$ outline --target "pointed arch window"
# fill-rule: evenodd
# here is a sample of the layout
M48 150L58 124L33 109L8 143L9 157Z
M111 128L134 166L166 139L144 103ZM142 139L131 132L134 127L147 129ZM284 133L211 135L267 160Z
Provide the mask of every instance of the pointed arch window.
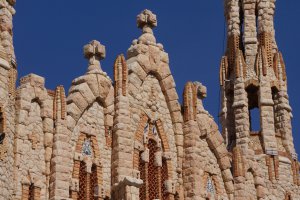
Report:
M204 184L205 188L204 188L207 194L206 199L210 200L217 199L218 199L218 193L220 193L220 191L218 191L219 186L218 184L217 177L218 176L214 175L209 174L211 173L205 172L204 177Z
M79 141L82 141L77 144L76 152L82 155L81 159L75 159L74 163L73 176L74 183L72 185L74 186L70 188L70 198L78 200L97 200L100 198L100 194L102 194L102 188L98 187L103 183L98 180L102 180L101 175L101 171L102 171L101 167L98 162L96 162L95 158L99 158L99 150L97 146L96 136L87 136L82 133L79 137ZM76 186L77 183L77 188Z
M143 181L143 185L140 189L139 198L141 200L149 200L156 199L167 200L169 196L164 185L168 178L168 174L167 161L162 158L163 147L161 145L159 135L156 124L147 123L144 127L144 139L145 151L140 153L140 158L138 168L140 172L140 177Z
M98 182L97 169L97 165L93 164L90 171L87 169L87 165L85 161L81 161L80 164L79 182L79 186L78 199L81 200L85 200L87 199L94 200L98 199L99 189ZM84 156L91 157L93 156L93 152L92 143L90 138L86 138L82 146L82 153Z

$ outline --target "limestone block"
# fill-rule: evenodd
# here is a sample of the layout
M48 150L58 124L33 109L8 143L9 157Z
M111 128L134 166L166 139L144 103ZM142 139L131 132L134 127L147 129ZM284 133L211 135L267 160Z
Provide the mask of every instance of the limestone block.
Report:
M176 189L174 181L170 180L166 180L164 183L165 189L166 187L166 192L170 194L175 194L176 193Z
M146 148L145 149L141 155L141 159L143 162L147 162L148 164L149 160L149 150L150 149Z
M74 160L81 161L82 161L84 157L81 152L79 153L75 152L74 155Z
M233 180L233 177L231 172L230 169L227 169L222 171L222 176L225 182L228 182Z
M207 142L209 146L211 149L215 149L220 146L220 145L224 143L224 141L221 135L220 134L215 132L216 133L213 133L209 134L207 138Z
M158 167L162 167L162 152L160 151L156 152L155 151L155 156L154 165Z
M87 83L84 82L84 83L77 85L73 86L71 90L70 88L70 93L73 93L80 92L81 94L85 99L88 103L88 104L92 104L95 100L96 98L90 89Z
M162 158L165 160L171 160L172 158L172 152L163 152L162 154Z
M140 179L140 171L136 170L133 170L132 172L132 176L137 179Z
M47 147L52 147L53 143L53 134L51 133L47 133L49 132L45 133L44 138L44 146Z
M37 87L44 88L45 83L45 79L42 77L35 74L30 74L25 76L20 79L20 84L21 86L27 84L28 84L33 87Z
M72 191L80 192L79 191L79 180L77 179L72 178L71 180L70 189Z

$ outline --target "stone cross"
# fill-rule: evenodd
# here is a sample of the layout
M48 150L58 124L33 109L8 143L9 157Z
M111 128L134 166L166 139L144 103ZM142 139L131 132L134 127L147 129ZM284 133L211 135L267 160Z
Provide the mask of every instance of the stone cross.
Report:
M89 61L89 66L88 71L97 70L98 70L102 71L100 63L100 60L104 59L106 55L106 53L105 46L100 43L99 41L93 40L88 44L84 46L84 55Z
M156 15L151 12L152 11L145 9L147 10L142 11L137 17L137 26L143 30L143 33L153 33L152 29L157 26L157 20Z

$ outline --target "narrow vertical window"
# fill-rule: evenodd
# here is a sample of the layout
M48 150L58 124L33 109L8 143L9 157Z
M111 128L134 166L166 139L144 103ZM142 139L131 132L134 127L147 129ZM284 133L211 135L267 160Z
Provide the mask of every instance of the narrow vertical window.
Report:
M79 187L78 200L85 200L87 195L86 194L87 187L86 189L87 175L86 166L85 162L81 161L80 163L79 180Z
M158 176L160 176L160 174L158 174L158 172L157 168L154 163L155 161L155 154L157 147L156 142L152 140L149 140L148 146L149 150L149 169L148 167L149 179L148 181L149 185L149 199L159 199L159 189Z
M90 199L95 200L99 199L98 198L99 191L98 184L97 170L97 166L95 165L93 165L91 170L90 183L91 188L90 189L91 194L90 195Z
M214 183L211 177L209 176L207 179L206 188L209 198L210 198L214 199L216 192Z
M139 200L149 200L156 199L165 200L169 199L169 194L165 187L165 183L168 179L168 169L167 160L160 157L162 152L163 152L163 148L158 145L157 140L159 137L159 133L156 124L151 124L147 123L144 127L144 139L146 139L145 143L145 147L148 152L146 155L142 155L146 152L140 152L139 166L140 176L143 181L143 185L139 190Z
M0 145L3 144L5 136L4 129L4 115L2 111L2 109L0 106Z
M260 130L261 125L260 124L260 112L258 104L258 87L251 85L246 89L248 97L249 119L249 128L251 132L259 132Z

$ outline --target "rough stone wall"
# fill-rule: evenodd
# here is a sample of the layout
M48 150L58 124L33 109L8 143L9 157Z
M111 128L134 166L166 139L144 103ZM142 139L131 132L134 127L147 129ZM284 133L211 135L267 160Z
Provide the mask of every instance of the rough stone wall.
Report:
M52 133L53 129L52 112L53 108L52 97L48 95L48 93L44 86L44 78L38 76L33 74L31 74L21 79L21 84L17 91L17 98L16 121L15 146L15 191L15 199L22 199L22 189L23 185L28 185L32 184L40 189L40 197L43 199L49 198L48 193L49 185L50 159L52 152ZM47 150L46 147L50 147Z
M183 170L185 199L233 199L233 177L229 167L231 167L229 155L223 139L218 131L218 128L212 117L204 108L201 100L206 97L206 88L202 84L197 82L193 83L190 82L186 84L184 92L184 142L184 155Z

